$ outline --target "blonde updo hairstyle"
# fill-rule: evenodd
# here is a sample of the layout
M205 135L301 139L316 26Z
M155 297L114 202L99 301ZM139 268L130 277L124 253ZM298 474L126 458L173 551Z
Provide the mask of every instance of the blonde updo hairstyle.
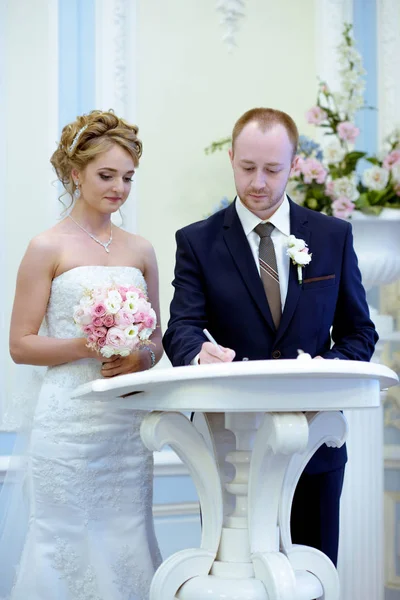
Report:
M137 136L139 128L116 116L112 110L105 112L98 110L94 110L87 114L80 116L73 122L63 128L59 144L50 161L66 191L73 198L74 185L71 173L73 169L81 171L100 154L109 150L114 144L118 144L129 153L136 168L142 153L142 142Z

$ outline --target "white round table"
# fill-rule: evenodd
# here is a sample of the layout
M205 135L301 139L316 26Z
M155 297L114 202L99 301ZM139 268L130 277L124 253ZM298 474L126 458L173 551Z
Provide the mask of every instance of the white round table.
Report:
M197 488L202 514L202 534L200 547L183 550L165 560L154 575L149 600L311 600L322 597L326 600L340 600L339 576L330 559L316 549L292 544L290 533L290 511L295 488L306 463L323 443L339 447L346 441L347 423L340 409L379 407L381 390L398 384L398 376L387 367L373 363L333 360L308 360L307 354L296 360L256 361L151 370L110 379L96 380L79 387L74 395L88 401L111 401L140 410L150 411L143 421L141 431L143 442L150 450L160 450L168 444L187 466ZM193 423L180 411L196 411Z

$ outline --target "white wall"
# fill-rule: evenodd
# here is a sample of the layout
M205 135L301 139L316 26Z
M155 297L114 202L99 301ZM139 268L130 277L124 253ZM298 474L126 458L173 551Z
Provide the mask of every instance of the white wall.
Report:
M238 47L230 54L222 40L223 30L219 24L220 16L215 9L216 3L211 0L151 0L140 0L138 4L137 77L137 119L144 144L144 151L138 182L138 226L141 233L153 241L158 256L160 271L162 316L165 329L171 297L175 247L174 233L180 227L203 218L224 195L232 197L234 190L228 157L224 152L206 157L204 149L210 142L230 135L235 121L245 111L256 106L271 106L288 112L297 122L303 133L307 133L304 113L314 103L317 89L315 43L315 0L282 0L278 2L255 0L246 3L246 16L241 22L237 37Z

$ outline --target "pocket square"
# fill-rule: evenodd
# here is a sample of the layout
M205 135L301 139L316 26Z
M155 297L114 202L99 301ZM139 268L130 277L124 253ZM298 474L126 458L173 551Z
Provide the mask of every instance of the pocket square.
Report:
M331 274L331 275L316 277L305 279L303 280L303 284L320 281L332 279L335 279L335 274Z

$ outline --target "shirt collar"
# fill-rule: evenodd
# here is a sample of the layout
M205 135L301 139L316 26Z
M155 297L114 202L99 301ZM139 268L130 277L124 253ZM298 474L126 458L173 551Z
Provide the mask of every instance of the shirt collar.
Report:
M268 220L270 222L282 233L288 237L290 234L290 205L286 194L285 192L283 201L277 210ZM242 202L238 195L235 205L236 210L246 236L248 236L258 224L264 222L247 208Z

